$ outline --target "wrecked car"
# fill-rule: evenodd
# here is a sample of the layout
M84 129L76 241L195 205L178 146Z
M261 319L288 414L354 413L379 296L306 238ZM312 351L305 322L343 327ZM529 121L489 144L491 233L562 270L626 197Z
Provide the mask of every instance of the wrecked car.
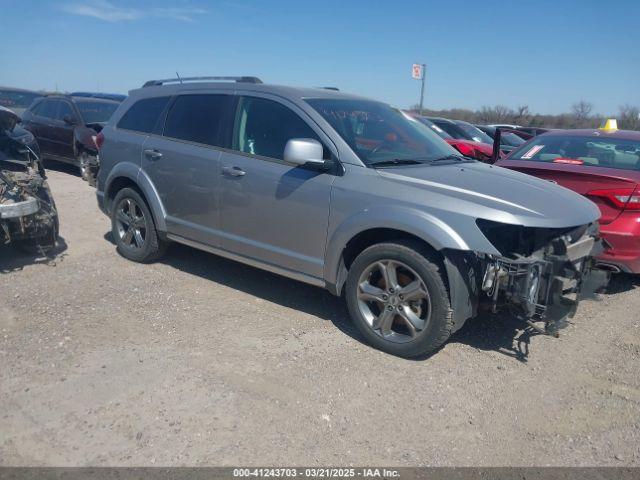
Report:
M58 234L58 217L54 201L48 186L44 169L36 153L30 146L33 142L24 139L24 133L15 132L19 117L10 110L0 107L0 245L14 243L28 250L42 253L55 247Z
M582 295L606 282L606 273L594 269L592 256L602 248L598 230L599 210L590 201L568 190L533 177L463 157L420 121L383 103L331 90L264 85L254 77L200 77L150 81L131 93L102 131L97 196L99 207L109 216L118 253L135 262L153 262L165 253L168 242L175 241L329 290L336 295L344 295L353 321L366 340L381 350L409 358L433 352L482 308L508 311L544 332L555 335L563 319L572 314Z
M78 96L57 94L46 96L35 101L22 115L22 122L26 129L32 132L39 144L42 158L68 163L78 167L81 177L94 186L99 165L98 148L96 144L97 136L106 122L119 105L120 101L87 96Z

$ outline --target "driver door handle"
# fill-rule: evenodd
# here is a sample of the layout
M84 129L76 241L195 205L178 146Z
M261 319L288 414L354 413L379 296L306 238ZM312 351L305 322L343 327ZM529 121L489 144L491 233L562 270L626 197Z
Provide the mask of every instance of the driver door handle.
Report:
M155 149L145 149L144 152L145 156L151 160L159 160L163 155L161 152Z
M236 177L241 177L246 175L246 172L239 167L235 166L224 166L222 169L222 173L229 176Z

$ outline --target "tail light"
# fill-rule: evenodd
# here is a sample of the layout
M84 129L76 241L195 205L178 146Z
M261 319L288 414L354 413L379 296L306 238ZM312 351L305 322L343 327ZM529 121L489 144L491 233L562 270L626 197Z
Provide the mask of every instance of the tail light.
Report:
M588 196L594 196L603 198L607 200L620 210L640 210L640 193L639 189L626 188L622 189L608 189L594 190L587 193Z
M475 149L472 147L468 145L464 144L455 144L454 146L461 154L465 156L474 158L475 156Z
M94 142L98 150L99 150L102 148L104 141L105 138L103 133L101 132L94 137Z

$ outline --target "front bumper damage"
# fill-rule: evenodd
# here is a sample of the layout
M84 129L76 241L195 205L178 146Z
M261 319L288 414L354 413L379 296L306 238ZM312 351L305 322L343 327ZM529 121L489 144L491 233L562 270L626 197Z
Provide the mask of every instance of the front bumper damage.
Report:
M57 213L47 183L38 171L28 166L13 163L9 169L6 162L0 161L0 245L15 242L22 242L26 245L32 245L46 250L55 246L57 235Z
M594 293L606 286L609 280L609 272L595 267L595 257L603 252L603 243L599 236L598 225L593 224L555 232L546 231L538 238L546 238L543 242L531 240L528 247L512 242L521 253L511 252L503 257L483 254L457 255L451 252L446 257L445 264L452 280L451 287L459 290L463 283L472 299L467 305L461 302L462 313L458 313L457 329L468 318L476 315L479 310L488 309L494 312L506 311L523 320L539 332L558 336L558 330L566 325L566 319L574 316L580 299L592 297ZM455 298L461 296L452 292L452 304L455 313ZM544 327L539 327L535 322L544 322ZM535 236L539 232L524 232Z
M26 247L31 247L40 251L49 249L55 246L58 232L58 218L56 208L50 192L42 166L34 151L17 142L5 133L13 126L4 124L13 118L5 112L0 111L4 114L0 118L4 123L0 127L0 245L17 242Z

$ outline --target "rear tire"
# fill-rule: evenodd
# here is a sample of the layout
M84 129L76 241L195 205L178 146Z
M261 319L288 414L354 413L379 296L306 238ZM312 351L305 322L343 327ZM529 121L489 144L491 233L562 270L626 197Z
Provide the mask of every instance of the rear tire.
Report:
M152 215L145 200L138 192L131 188L124 188L117 193L113 202L113 206L111 210L112 234L117 246L117 251L124 257L135 262L150 263L160 258L166 251L167 243L161 240L158 235Z
M418 242L399 240L375 245L366 249L353 261L348 274L345 294L350 315L358 329L372 346L385 352L407 358L426 355L440 348L452 334L452 313L445 277L441 270L441 263L435 254Z

